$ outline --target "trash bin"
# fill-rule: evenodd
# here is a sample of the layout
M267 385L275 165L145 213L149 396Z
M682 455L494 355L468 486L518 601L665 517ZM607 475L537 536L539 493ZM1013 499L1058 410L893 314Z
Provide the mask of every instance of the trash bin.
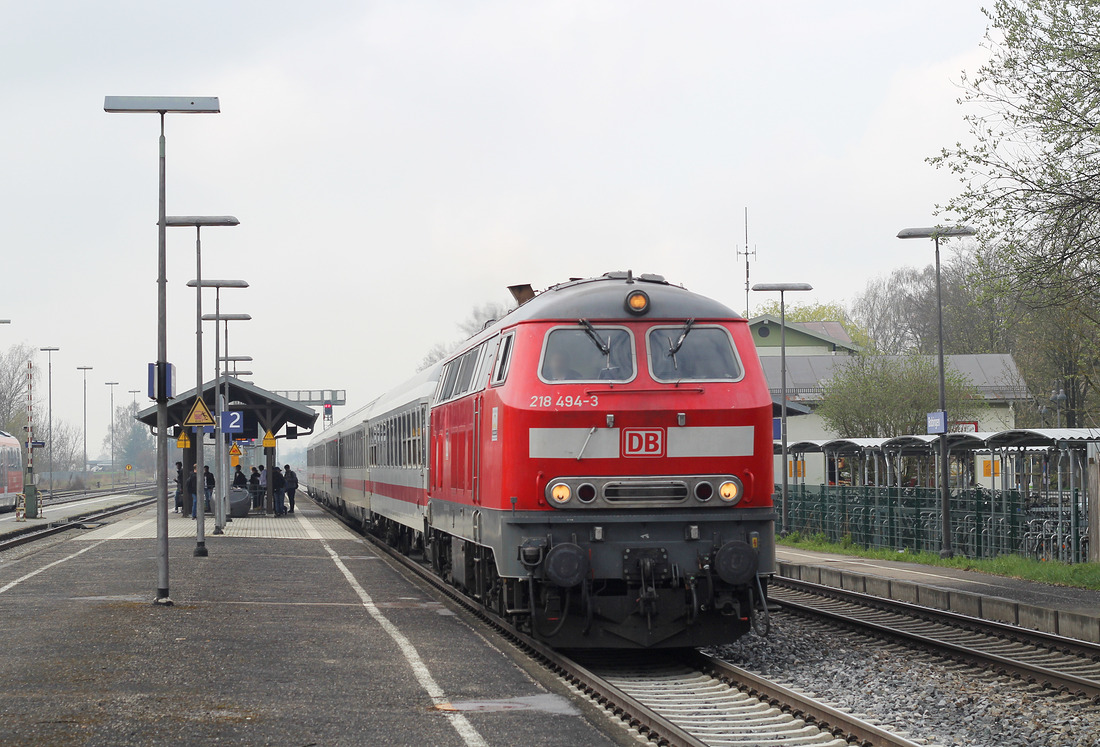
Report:
M229 491L230 516L234 518L246 517L250 511L252 500L248 490L240 487L234 487Z

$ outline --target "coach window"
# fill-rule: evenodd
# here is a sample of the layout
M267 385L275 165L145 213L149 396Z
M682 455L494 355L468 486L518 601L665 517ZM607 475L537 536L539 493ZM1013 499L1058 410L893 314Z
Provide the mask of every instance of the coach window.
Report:
M620 327L598 327L588 326L555 327L546 336L539 372L540 379L547 383L562 382L607 381L624 382L632 380L635 375L633 337L628 330Z
M683 380L723 381L735 381L741 378L743 372L729 332L722 326L694 326L689 323L685 325L653 327L648 333L648 354L651 374L655 380L668 382Z

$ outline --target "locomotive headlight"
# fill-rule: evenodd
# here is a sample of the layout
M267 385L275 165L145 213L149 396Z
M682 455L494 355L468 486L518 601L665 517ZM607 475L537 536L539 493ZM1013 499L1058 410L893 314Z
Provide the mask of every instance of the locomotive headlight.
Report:
M625 308L631 314L640 316L646 313L649 309L649 300L648 296L644 291L638 290L633 290L627 296L625 302Z
M739 481L735 479L725 481L719 486L718 493L722 501L728 504L736 504L742 498L742 487Z
M572 492L569 486L565 483L558 483L553 485L550 492L551 499L558 505L562 505L568 502L572 496Z

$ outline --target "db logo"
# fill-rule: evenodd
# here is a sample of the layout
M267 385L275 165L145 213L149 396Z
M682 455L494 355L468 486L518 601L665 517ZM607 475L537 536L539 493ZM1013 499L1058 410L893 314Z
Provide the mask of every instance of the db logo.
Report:
M622 434L622 452L625 457L663 457L665 452L664 433L663 429L623 429Z

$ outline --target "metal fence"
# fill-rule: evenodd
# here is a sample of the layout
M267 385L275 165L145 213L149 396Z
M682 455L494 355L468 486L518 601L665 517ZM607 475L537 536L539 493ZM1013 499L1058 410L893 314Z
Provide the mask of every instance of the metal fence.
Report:
M950 503L953 547L956 553L974 558L991 557L1002 554L1018 554L1042 559L1081 562L1087 557L1089 537L1080 491L1042 494L1027 496L1018 490L994 491L979 488L952 491ZM936 488L862 487L823 485L790 485L788 513L790 529L806 535L822 534L832 542L848 541L867 548L938 552L941 544L941 495ZM779 508L780 496L775 495L775 504Z

